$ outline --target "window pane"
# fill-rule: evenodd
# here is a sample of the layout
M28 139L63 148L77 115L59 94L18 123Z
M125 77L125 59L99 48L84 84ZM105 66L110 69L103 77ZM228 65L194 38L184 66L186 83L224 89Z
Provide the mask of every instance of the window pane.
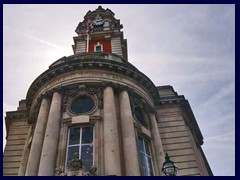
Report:
M149 176L153 176L153 171L151 159L150 157L147 157L148 169L148 174Z
M69 145L79 144L80 136L80 128L70 128L69 139Z
M67 162L67 167L69 167L69 160L70 162L73 158L74 153L77 152L79 153L79 146L74 146L72 147L68 147L68 151Z
M101 51L101 46L96 46L96 51Z
M146 126L146 124L144 116L140 108L138 107L137 106L134 110L134 114L137 120L144 126Z
M93 164L93 145L82 145L81 150L81 159L83 162L84 166L87 171L89 171L91 167Z
M138 142L140 154L140 158L142 170L142 174L145 176L152 176L153 174L153 170L152 166L151 157L150 151L149 144L146 140L141 137L138 137Z
M144 152L144 147L143 140L140 136L138 139L138 143L140 152Z
M145 176L149 175L148 174L148 169L146 160L145 155L144 153L140 153L141 163L144 177Z
M146 154L150 156L149 146L147 141L145 139L144 142L145 146Z
M93 142L93 127L83 127L82 130L82 144L91 143Z
M90 111L94 108L94 102L90 97L86 96L82 96L80 97L71 104L71 110L76 113L86 113Z

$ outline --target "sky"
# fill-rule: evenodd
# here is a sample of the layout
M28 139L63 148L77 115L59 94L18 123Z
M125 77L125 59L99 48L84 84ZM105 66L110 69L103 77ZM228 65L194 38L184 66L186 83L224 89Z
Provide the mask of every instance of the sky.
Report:
M156 4L152 5L134 4L102 4L103 9L110 8L115 14L115 18L120 20L123 27L124 37L128 43L128 60L142 72L150 78L156 86L165 85L171 85L179 95L184 95L189 102L204 138L203 151L215 176L235 176L235 170L235 5L228 4L216 5L208 4L204 5L194 4L190 5ZM77 36L75 29L89 10L93 11L99 6L98 4L50 5L3 4L3 118L7 111L13 111L17 110L19 100L26 98L27 91L33 81L55 61L64 56L72 55L73 36ZM3 120L3 143L5 146L5 125Z

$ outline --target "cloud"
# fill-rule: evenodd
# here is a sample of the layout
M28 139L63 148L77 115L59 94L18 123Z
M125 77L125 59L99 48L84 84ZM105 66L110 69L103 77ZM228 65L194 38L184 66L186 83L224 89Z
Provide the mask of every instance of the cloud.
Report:
M221 141L227 140L228 142L229 138L228 140L229 136L235 135L235 130L234 130L232 131L231 131L227 133L215 136L209 137L206 139L205 138L205 142L212 141L220 140Z
M17 31L9 27L4 26L4 28L5 28L21 35L37 41L50 46L55 48L64 49L65 49L65 48L54 44L43 40L33 36L23 33L19 31Z
M189 101L205 140L203 149L215 175L224 175L234 174L234 162L235 156L234 152L235 142L234 135L231 131L235 125L235 55L235 5L210 5L185 5L158 4L150 5L131 5L105 4L101 7L111 9L124 26L123 31L128 43L128 51L129 61L152 80L155 85L172 85L179 95L183 94ZM72 37L76 36L75 29L88 10L94 10L99 6L95 4L65 5L5 5L3 7L4 45L4 100L5 106L14 106L19 100L24 98L31 83L35 78L48 68L51 63L65 55L72 55L71 46L73 42ZM229 146L230 153L226 152ZM4 112L9 110L5 108Z
M204 153L207 154L207 158L213 173L216 172L214 175L217 176L235 176L235 148L235 131L234 131L223 134L211 137L205 140L205 142L203 146Z

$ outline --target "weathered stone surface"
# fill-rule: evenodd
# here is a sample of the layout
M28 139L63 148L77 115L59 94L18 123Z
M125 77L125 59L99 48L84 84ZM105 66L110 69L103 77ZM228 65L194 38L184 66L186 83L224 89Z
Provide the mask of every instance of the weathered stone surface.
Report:
M72 117L72 124L83 123L89 123L89 119L90 119L88 115L82 115L78 116Z
M15 121L17 122L12 122L11 126L13 127L16 126L16 127L23 126L28 126L28 123L25 121Z
M16 135L18 136L12 135L8 136L8 141L11 140L25 140L26 138L26 134L22 134L24 135Z
M120 109L121 121L122 133L122 137L124 156L124 163L126 176L138 176L140 175L140 171L138 155L136 139L136 137L134 129L132 113L130 103L129 96L127 91L122 91L119 95ZM130 166L131 168L128 167Z
M196 160L196 157L193 155L182 155L184 156L179 156L171 157L171 160L175 162L175 163L180 162L192 161Z
M173 138L163 139L162 140L163 145L167 144L182 143L190 142L190 141L189 137L181 137L177 138Z
M16 176L18 172L18 168L4 168L3 171L3 175L14 174L16 174Z
M103 109L104 115L104 149L105 169L105 174L108 175L116 175L120 176L121 174L120 158L119 139L118 133L117 129L118 129L116 113L113 88L109 87L108 87L104 89L104 97L103 95L104 105Z
M53 176L54 174L55 165L56 161L58 144L59 135L60 129L61 109L62 96L59 92L55 92L53 95L51 105L49 112L48 120L45 133L44 140L42 148L42 152L39 167L38 176Z
M198 168L190 168L188 169L182 169L178 171L178 176L187 176L196 175L200 174L200 172Z
M162 147L164 147L164 151L175 150L183 149L190 148L193 146L189 143L177 143L175 144L166 144Z
M184 121L172 121L168 122L164 122L158 123L158 126L161 127L171 127L180 126L184 126L185 125Z
M20 164L19 162L12 162L10 163L5 163L3 164L3 168L19 168Z
M5 151L12 150L12 151L17 150L23 150L24 146L25 145L10 145L9 147L8 143L8 141L5 148Z
M19 156L17 155L21 156L23 152L20 150L18 151L4 151L4 155L5 157L10 156Z
M8 140L7 144L10 145L24 145L25 144L25 140Z
M13 156L11 157L4 157L3 160L5 162L20 162L21 160L21 156Z
M156 118L154 114L152 113L149 114L151 127L152 132L152 136L154 147L155 153L158 169L158 173L159 175L163 175L162 170L161 172L162 167L162 163L163 164L165 160L164 156L164 152L161 139L157 125Z
M170 132L176 132L183 131L187 131L187 130L186 126L178 126L176 127L169 127L159 128L159 132L161 133Z
M185 155L194 155L194 153L192 149L182 149L180 150L174 150L168 151L170 157L174 156Z
M182 131L184 132L177 132L163 133L160 132L160 134L163 140L164 139L169 138L180 137L184 137L189 136L188 132L186 131Z
M28 159L26 170L26 176L36 176L38 172L38 168L40 160L42 147L47 123L50 105L50 100L46 98L44 98L41 103L41 105L37 120L35 129L34 133L31 147Z
M181 162L175 163L177 167L181 170L187 168L198 168L198 165L196 161L190 161L188 162Z
M28 132L28 128L14 128L16 129L12 128L11 128L9 132L9 135L24 135L25 133L25 136Z
M179 115L169 116L170 115L166 116L162 116L158 114L159 120L158 122L161 123L162 122L177 121L182 121L183 119L183 117Z

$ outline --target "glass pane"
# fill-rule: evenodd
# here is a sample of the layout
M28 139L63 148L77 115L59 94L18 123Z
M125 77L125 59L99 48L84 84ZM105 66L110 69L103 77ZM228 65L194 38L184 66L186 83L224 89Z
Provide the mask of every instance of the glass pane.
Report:
M153 171L151 159L150 157L147 157L148 169L148 174L151 176L153 176Z
M143 175L146 176L148 175L148 169L146 160L145 155L144 153L140 153L141 165L142 165Z
M96 46L96 51L101 51L101 46Z
M149 146L147 141L145 139L144 141L146 154L150 156Z
M81 159L83 162L84 166L87 171L89 171L91 167L93 164L93 145L82 145L81 150Z
M71 104L71 110L76 113L84 113L88 112L93 109L94 105L94 102L90 97L86 96L82 96L80 97Z
M80 128L70 128L69 139L69 145L79 144L80 138Z
M138 137L138 142L140 153L140 157L142 170L142 174L145 176L151 176L153 175L153 171L151 159L149 146L147 141L141 137Z
M141 109L138 107L137 106L134 110L134 114L137 120L144 126L146 126L146 121L145 123L144 115L142 113Z
M93 127L83 127L82 130L82 144L91 143L93 142Z
M67 167L69 167L69 163L73 158L74 153L77 152L79 153L79 146L74 146L72 147L68 147L67 163Z
M138 137L138 144L140 152L144 152L144 148L143 139L140 137Z

